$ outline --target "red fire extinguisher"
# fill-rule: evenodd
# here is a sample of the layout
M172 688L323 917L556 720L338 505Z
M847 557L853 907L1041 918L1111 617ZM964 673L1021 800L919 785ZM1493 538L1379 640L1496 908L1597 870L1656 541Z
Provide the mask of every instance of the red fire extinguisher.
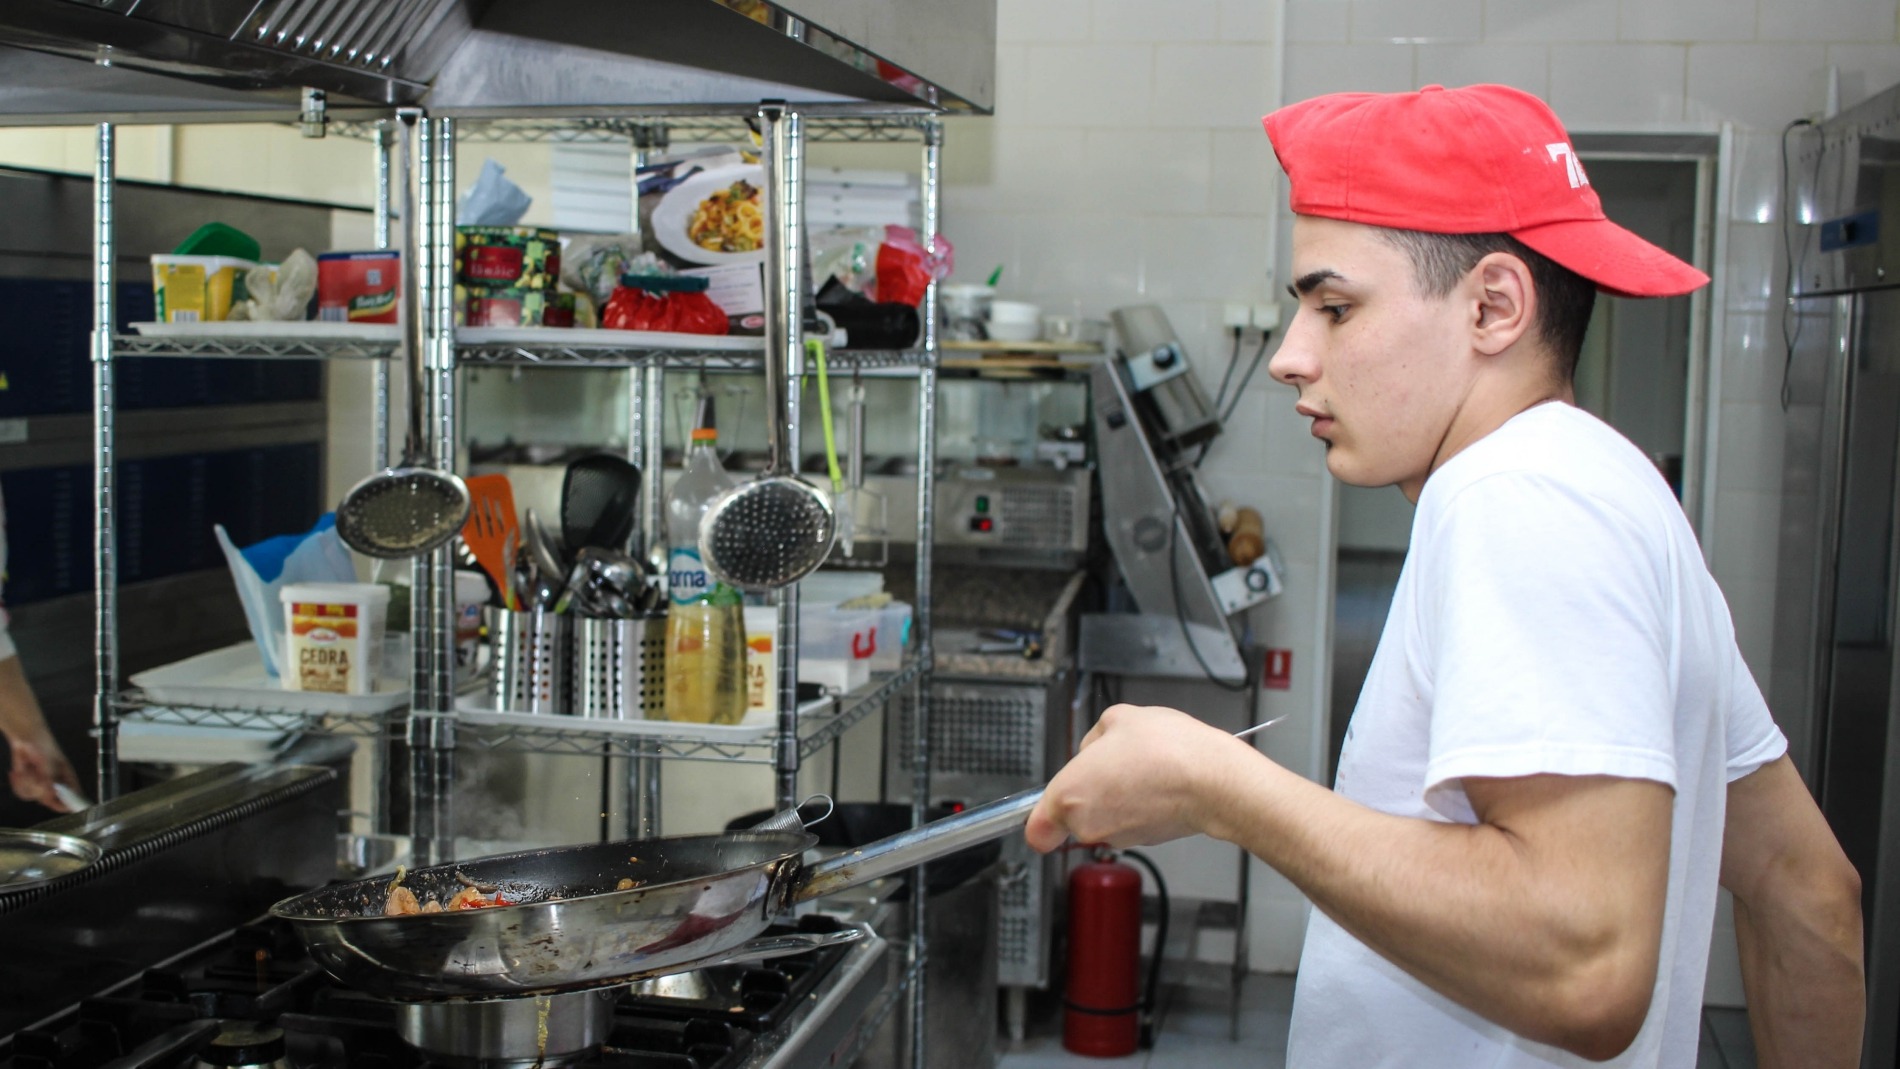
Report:
M1145 997L1140 986L1140 944L1142 924L1142 879L1134 868L1117 860L1114 853L1102 848L1093 860L1074 869L1068 883L1068 971L1062 1046L1074 1053L1097 1057L1118 1057L1152 1046L1152 1013L1161 953L1166 938L1167 897L1158 869L1144 856L1128 850L1123 855L1142 864L1155 877L1161 909L1156 942Z

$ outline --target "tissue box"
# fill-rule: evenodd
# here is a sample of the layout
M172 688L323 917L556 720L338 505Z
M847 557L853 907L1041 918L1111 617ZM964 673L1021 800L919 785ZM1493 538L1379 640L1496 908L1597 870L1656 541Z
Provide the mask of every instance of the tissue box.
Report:
M529 291L554 291L560 273L560 243L557 231L543 228L487 226L458 226L455 240L457 284L472 287Z

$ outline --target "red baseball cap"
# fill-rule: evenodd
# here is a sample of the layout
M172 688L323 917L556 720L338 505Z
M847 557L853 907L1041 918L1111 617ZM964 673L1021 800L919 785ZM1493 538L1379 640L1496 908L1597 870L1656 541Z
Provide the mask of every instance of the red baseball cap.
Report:
M1617 296L1658 297L1686 294L1710 281L1703 272L1607 219L1561 123L1545 103L1527 92L1498 84L1449 89L1435 85L1411 93L1341 93L1312 98L1275 111L1262 121L1288 179L1293 212L1382 227L1440 233L1505 233Z

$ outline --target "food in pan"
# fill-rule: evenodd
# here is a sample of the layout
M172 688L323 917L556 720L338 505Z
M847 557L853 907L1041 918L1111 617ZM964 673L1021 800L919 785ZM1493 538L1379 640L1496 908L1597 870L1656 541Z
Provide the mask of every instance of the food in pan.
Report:
M463 889L451 897L445 907L432 896L425 902L419 901L414 892L401 884L407 872L400 867L387 895L384 911L384 916L401 916L427 914L510 905L515 904L504 898L497 886L477 883L458 872L456 876L464 885Z
M688 237L695 245L711 251L731 253L752 252L761 248L763 240L763 216L760 202L761 188L741 180L715 192L700 202L687 224Z

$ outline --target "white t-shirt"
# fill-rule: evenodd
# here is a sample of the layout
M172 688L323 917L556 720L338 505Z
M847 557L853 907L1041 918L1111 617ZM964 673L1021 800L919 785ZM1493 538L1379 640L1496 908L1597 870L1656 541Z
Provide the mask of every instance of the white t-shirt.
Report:
M1677 1067L1695 1063L1703 986L1716 902L1727 784L1781 755L1787 747L1737 649L1725 600L1708 572L1679 504L1653 466L1632 444L1593 416L1568 404L1548 403L1521 413L1431 474L1418 501L1408 553L1384 630L1346 736L1335 791L1382 812L1430 820L1476 823L1461 777L1512 777L1543 773L1614 776L1658 781L1675 789L1668 888L1658 976L1647 1018L1632 1047L1612 1063L1594 1063L1521 1038L1440 996L1314 910L1298 974L1287 1063L1291 1069L1497 1069L1554 1066Z

